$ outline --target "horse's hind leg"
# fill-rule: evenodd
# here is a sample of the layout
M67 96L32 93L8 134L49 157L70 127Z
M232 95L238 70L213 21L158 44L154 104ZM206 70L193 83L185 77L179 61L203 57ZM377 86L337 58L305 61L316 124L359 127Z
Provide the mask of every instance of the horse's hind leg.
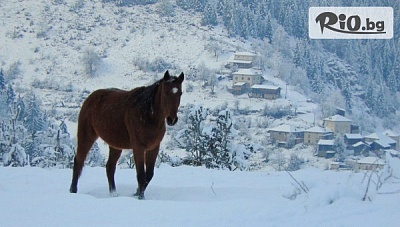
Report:
M84 162L88 153L96 139L98 138L95 132L88 127L82 127L82 125L78 125L78 140L77 151L74 159L73 174L70 190L71 193L75 193L77 192L77 188L78 180L81 174L83 166L84 166Z
M110 145L109 150L109 158L106 165L106 170L108 181L110 194L113 196L117 196L116 192L116 188L115 183L114 176L116 168L116 165L121 154L122 150L117 149L113 148Z

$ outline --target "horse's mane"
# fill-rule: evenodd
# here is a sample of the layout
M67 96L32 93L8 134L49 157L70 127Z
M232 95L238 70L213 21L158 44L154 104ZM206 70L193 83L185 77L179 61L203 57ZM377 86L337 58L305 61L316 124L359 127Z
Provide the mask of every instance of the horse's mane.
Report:
M153 112L153 107L154 103L155 95L162 81L163 80L160 80L148 86L137 87L139 88L134 89L130 97L130 100L132 100L131 104L138 106L143 114L147 115L148 114L152 114Z
M159 87L163 82L163 79L161 79L152 84L153 85L139 87L134 89L130 97L131 103L139 107L142 113L145 114L153 114L154 109L153 107L155 99L155 96ZM178 78L174 76L171 76L171 79L166 82L172 82L174 81Z

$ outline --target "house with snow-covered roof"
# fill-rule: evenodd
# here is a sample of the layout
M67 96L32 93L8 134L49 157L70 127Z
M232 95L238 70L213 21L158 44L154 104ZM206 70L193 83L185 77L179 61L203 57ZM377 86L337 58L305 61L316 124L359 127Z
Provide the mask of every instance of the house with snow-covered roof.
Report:
M382 133L387 136L396 141L396 150L400 150L400 134L396 133L394 133L394 132L390 130L387 130Z
M262 79L262 74L260 70L250 69L252 68L246 69L240 69L236 72L233 73L233 86L235 86L235 84L243 82L246 83L246 88L250 89L253 85L258 84L260 84Z
M318 126L314 126L304 131L304 144L309 145L316 145L320 139L333 139L333 133L330 129L324 128Z
M240 68L252 68L253 66L253 64L257 56L256 54L249 52L237 52L228 60L228 64L233 65L235 65Z
M274 100L281 97L281 88L278 86L268 85L264 85L256 84L251 87L251 92L249 93L249 97L254 98L263 98L271 100Z
M366 157L357 161L355 164L354 170L357 172L360 170L370 170L374 171L378 169L382 169L386 163L385 160L375 157Z
M351 133L351 128L352 120L340 115L335 115L324 119L323 121L324 127L329 129L333 131L336 134L340 134Z
M330 158L334 157L335 153L335 142L334 140L330 140L320 139L317 144L317 155L320 157Z
M369 154L370 148L369 144L366 143L362 141L361 141L359 142L358 142L352 145L352 148L354 152L354 155L357 156L363 154L361 155L368 156Z
M362 135L357 133L357 134L346 133L344 136L344 141L347 146L347 149L351 149L353 148L352 145L357 143L363 141L363 138L364 139Z
M278 145L284 146L288 146L296 144L303 142L303 131L297 129L295 126L291 125L283 124L268 130L270 137L271 141L274 143L278 143ZM287 144L289 143L295 143L293 144Z
M371 148L372 150L387 149L395 149L397 145L396 141L391 138L388 136L382 133L373 133L363 137L365 142L369 142L371 144Z

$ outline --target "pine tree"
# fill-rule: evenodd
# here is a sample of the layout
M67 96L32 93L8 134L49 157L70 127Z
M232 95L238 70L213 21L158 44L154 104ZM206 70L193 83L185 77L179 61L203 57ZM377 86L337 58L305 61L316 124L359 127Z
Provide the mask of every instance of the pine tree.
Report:
M178 135L176 139L180 147L186 150L187 156L183 161L184 164L199 166L203 165L205 162L205 157L207 153L207 149L208 145L206 137L203 133L204 122L208 114L208 110L205 110L201 107L195 107L193 111L189 115L189 119L187 128L182 130Z
M30 131L31 135L35 135L36 132L42 130L44 125L43 118L40 107L38 101L38 100L35 95L30 95L30 97L28 101L27 111L26 112L26 116L24 120L24 125L28 131L29 133Z
M210 1L206 4L202 19L202 24L203 26L208 25L216 26L218 24L217 15L217 9L215 4L211 1Z
M87 158L85 162L90 166L93 167L104 167L105 165L105 160L101 153L100 149L97 142L95 142L90 150Z
M4 90L5 92L6 86L4 76L3 70L1 68L0 73L0 95Z
M6 90L7 98L6 102L7 102L8 107L12 107L10 106L13 105L16 95L14 91L14 90L10 84L9 84Z
M231 118L231 114L229 110L223 110L218 115L217 122L217 126L212 128L212 135L209 141L209 147L210 149L207 155L209 156L209 160L207 164L209 168L219 168L233 170L233 159L230 144L232 139L231 134L231 129L233 125Z

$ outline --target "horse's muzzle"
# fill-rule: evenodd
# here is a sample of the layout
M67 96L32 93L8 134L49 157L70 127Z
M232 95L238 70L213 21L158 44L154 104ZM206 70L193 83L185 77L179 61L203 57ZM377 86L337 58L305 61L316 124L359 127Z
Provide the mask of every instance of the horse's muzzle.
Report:
M175 118L167 117L167 124L170 126L174 126L177 122L178 121L178 117Z

